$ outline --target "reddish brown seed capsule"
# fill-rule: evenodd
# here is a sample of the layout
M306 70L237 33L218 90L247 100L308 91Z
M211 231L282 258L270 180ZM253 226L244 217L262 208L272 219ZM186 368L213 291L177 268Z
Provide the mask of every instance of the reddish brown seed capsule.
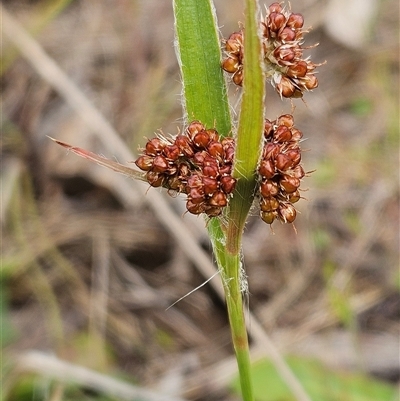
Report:
M302 132L296 128L292 128L291 130L292 134L292 140L296 141L300 141L303 136Z
M283 125L289 128L292 128L294 124L294 120L293 115L289 114L283 114L285 115L281 115L277 120L277 124L278 126Z
M282 179L280 181L280 185L288 194L293 193L298 189L300 185L300 181L298 178L288 175L284 174Z
M162 186L164 182L164 178L163 175L153 171L148 171L146 175L146 178L149 184L154 187L158 187Z
M193 202L189 199L186 204L186 207L189 212L196 215L205 212L205 205L202 203L197 204Z
M210 138L210 141L219 141L219 135L217 131L218 130L212 129L207 129L206 131Z
M206 149L209 142L210 142L210 138L208 134L205 130L198 132L193 138L193 142L198 148L202 149Z
M190 139L191 139L199 132L205 129L204 125L198 121L194 121L190 123L186 130L187 133Z
M220 176L227 176L231 175L232 170L232 166L230 164L226 164L220 167L219 168L219 172Z
M214 157L223 159L224 155L224 149L222 143L218 141L213 141L208 144L208 148L207 149L210 155Z
M286 44L285 44L278 47L274 50L274 56L278 62L280 64L284 65L286 64L281 62L290 62L295 58L296 54L292 47Z
M288 203L282 203L279 208L278 211L278 215L281 220L286 223L292 223L296 218L296 210L292 204Z
M292 163L291 167L293 167L299 164L301 160L301 153L300 148L297 147L296 149L291 149L287 151L286 155L291 159Z
M225 147L225 157L224 161L227 163L231 163L233 161L235 150L234 146L227 146L229 147Z
M191 188L190 190L188 199L190 199L194 204L198 204L204 202L205 198L203 189L201 188Z
M154 158L152 170L157 173L162 173L167 171L169 166L167 161L164 156L159 155Z
M305 85L308 90L310 90L314 89L318 87L318 81L315 75L308 75L306 80Z
M232 76L232 79L233 81L236 85L241 86L243 81L243 71L244 70L240 69Z
M273 12L269 15L268 19L269 21L268 25L271 31L276 32L280 30L284 25L286 21L286 19L284 15L282 13L278 12Z
M236 53L240 52L241 47L243 42L243 34L240 30L240 32L235 32L231 34L226 42L225 47L225 49L229 52Z
M203 182L204 194L206 195L210 195L217 191L218 187L218 183L216 179L204 176L203 178Z
M193 188L201 188L203 185L203 181L201 177L197 174L192 174L187 180L187 185L190 189Z
M272 224L275 219L276 214L277 213L273 211L267 212L265 212L261 211L260 215L263 221L268 224Z
M193 161L195 164L200 166L203 165L205 158L206 154L207 155L206 151L203 150L203 151L196 152L193 157Z
M301 60L299 62L289 68L288 67L287 74L288 76L294 78L301 78L306 76L307 70L307 64L305 61Z
M291 13L286 23L286 25L292 28L299 29L303 27L304 23L304 17L301 15L303 14L295 13Z
M287 142L291 140L292 136L290 129L286 126L284 125L280 125L277 129L273 137L274 140L280 143L282 143Z
M146 146L146 152L148 155L155 156L161 152L165 146L165 144L158 138L153 138L147 142L145 148Z
M295 203L300 200L301 197L299 192L298 190L294 192L290 194L289 194L288 198L289 202L293 203L291 204Z
M211 206L215 206L222 207L226 206L228 202L227 199L226 195L221 191L217 191L219 192L215 192L211 198L209 199L209 203Z
M203 164L206 166L212 166L218 168L219 166L219 164L217 160L206 152L206 153Z
M273 125L271 121L267 119L265 119L264 126L264 136L267 140L273 133Z
M263 197L266 198L272 197L278 194L279 192L279 187L277 183L271 180L265 180L267 181L263 181L260 186L260 192Z
M236 179L230 176L222 176L220 182L220 186L224 193L229 194L233 192L236 184Z
M189 138L184 135L178 135L175 139L175 145L177 145L182 155L189 157L193 157L194 153L192 146L190 142Z
M269 12L280 12L282 11L282 7L279 2L275 2L271 4L268 8Z
M208 177L215 178L219 175L219 171L218 167L211 165L205 165L202 170L204 175Z
M168 145L163 149L162 154L169 160L174 161L178 159L180 155L180 151L178 146L174 144L172 145Z
M278 155L280 151L280 147L278 144L270 143L271 142L264 144L263 155L263 159L275 159Z
M281 40L284 42L291 42L295 40L296 38L296 34L294 30L293 30L289 27L285 27L279 34L278 36L280 40Z
M154 158L150 156L144 155L142 156L140 156L135 162L136 166L142 170L147 171L151 170L153 163Z
M265 159L261 161L258 171L260 175L264 178L268 178L268 179L272 178L275 174L275 167L273 161L268 159L269 160L265 160Z
M285 171L286 170L292 166L293 162L290 158L290 157L283 153L279 153L276 158L276 168L281 171Z
M294 96L296 91L296 87L295 86L291 80L285 76L282 76L280 82L276 85L276 89L278 93L284 97L289 98Z
M303 167L300 165L298 165L291 170L291 174L298 179L302 179L305 175L305 173Z
M224 70L229 73L235 73L239 68L239 64L237 59L235 58L228 57L222 61L222 65L221 65Z
M279 201L275 198L274 197L270 197L268 198L262 198L260 203L260 207L263 212L270 212L278 209L279 205Z

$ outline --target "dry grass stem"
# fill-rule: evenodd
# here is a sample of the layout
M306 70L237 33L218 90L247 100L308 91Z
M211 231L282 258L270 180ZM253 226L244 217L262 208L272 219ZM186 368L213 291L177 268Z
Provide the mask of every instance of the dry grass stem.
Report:
M110 377L81 366L75 365L52 356L36 351L30 351L19 356L17 360L16 369L25 372L34 372L39 374L43 377L51 378L66 383L71 382L120 399L129 401L136 398L139 398L145 401L184 401L183 398L158 393L154 391L129 384Z

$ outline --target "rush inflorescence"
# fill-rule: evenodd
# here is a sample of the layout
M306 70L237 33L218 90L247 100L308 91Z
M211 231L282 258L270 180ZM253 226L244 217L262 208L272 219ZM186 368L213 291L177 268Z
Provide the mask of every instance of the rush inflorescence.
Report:
M227 137L220 139L218 132L214 129L206 129L203 124L198 121L192 121L183 133L171 138L167 138L162 135L148 140L142 154L134 163L141 169L146 172L146 179L152 187L164 187L173 192L185 193L187 195L186 208L191 214L199 214L204 213L210 217L214 217L220 215L224 207L228 205L229 199L235 187L236 181L232 176L232 164L234 152L234 138Z
M192 214L204 213L210 217L219 216L228 204L236 184L236 179L232 177L232 165L235 149L235 142L230 136L220 139L216 129L207 129L198 121L192 121L182 134L169 138L162 135L148 140L142 154L134 163L142 170L146 172L146 179L152 187L165 187L171 193L183 193L187 195L186 208ZM265 119L263 151L258 170L258 184L257 195L259 199L261 219L270 225L275 219L285 223L292 223L296 217L296 210L293 205L301 198L299 190L301 179L306 175L301 163L301 151L299 143L303 135L294 125L293 115L285 114L273 121Z
M274 121L265 120L264 133L264 140L262 158L258 168L259 180L259 191L260 215L263 221L271 225L275 218L285 223L292 223L296 217L296 210L293 204L297 202L300 198L299 188L301 179L305 176L304 170L300 163L301 161L301 150L299 144L303 133L294 126L293 116L289 114L281 115L281 116Z
M161 134L147 142L141 156L135 162L140 169L146 172L146 179L152 187L166 187L170 194L177 193L187 194L186 207L189 212L196 215L204 213L209 217L219 216L228 204L236 185L236 179L232 176L235 147L235 140L230 137L221 138L215 129L206 128L200 121L192 121L185 130L174 137L167 138ZM300 143L303 133L294 126L294 117L290 114L285 114L272 121L265 119L262 154L256 172L258 178L255 195L259 202L261 220L271 225L276 220L286 223L293 223L297 213L294 205L300 198L300 183L305 174L301 161ZM321 64L316 64L303 57L304 34L309 31L303 29L304 17L275 2L266 8L266 14L260 23L261 41L265 75L270 81L281 98L301 98L304 92L314 89L319 85L314 70ZM242 86L244 73L244 42L245 28L233 33L224 43L226 56L221 65L224 70L232 75L232 80L237 86Z
M318 86L318 81L315 75L315 69L322 64L315 64L308 58L303 58L303 51L304 33L309 32L303 29L304 19L301 14L294 13L277 3L272 3L266 10L266 14L261 22L263 59L265 64L265 73L267 78L281 97L290 98L297 98L302 97L304 92L314 89ZM232 75L232 80L236 85L241 86L243 82L243 51L245 28L233 33L225 42L226 57L222 62L222 68Z

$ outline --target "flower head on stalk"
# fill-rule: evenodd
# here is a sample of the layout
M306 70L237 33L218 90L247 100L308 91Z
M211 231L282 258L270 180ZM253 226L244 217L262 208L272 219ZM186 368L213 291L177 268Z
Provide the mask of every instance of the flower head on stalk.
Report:
M301 197L299 191L301 180L305 175L304 169L301 164L301 151L299 143L303 135L301 131L294 126L294 120L292 114L285 114L272 121L266 119L264 127L264 139L262 157L258 168L259 182L259 190L258 194L260 207L260 216L264 222L271 224L275 219L285 223L293 223L297 214L294 205Z
M148 140L140 157L134 162L141 170L146 171L146 179L152 187L164 187L173 192L185 193L187 196L186 209L193 214L205 213L209 217L219 216L228 204L231 194L235 188L236 180L231 176L234 151L234 139L227 137L220 140L218 132L214 129L206 129L200 121L192 121L183 133L171 138L166 138L162 135Z
M308 30L303 30L304 19L301 14L295 13L276 2L266 8L266 14L261 21L263 59L265 64L266 77L281 97L290 98L301 98L304 92L314 89L318 86L318 81L315 75L315 69L322 64L314 64L309 58L303 58L303 51L304 35ZM232 33L225 43L226 58L222 61L222 68L227 72L232 74L232 81L237 85L241 86L243 81L243 49L245 29Z

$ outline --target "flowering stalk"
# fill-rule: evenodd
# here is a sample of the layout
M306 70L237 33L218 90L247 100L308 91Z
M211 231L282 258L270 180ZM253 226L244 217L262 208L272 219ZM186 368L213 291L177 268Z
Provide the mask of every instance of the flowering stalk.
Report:
M211 219L208 224L208 228L214 251L223 282L232 334L233 343L238 363L243 399L249 401L254 400L250 372L250 364L247 331L244 319L242 300L243 293L241 271L241 237L245 221L253 200L256 183L255 173L260 153L260 146L263 127L263 81L261 65L261 45L258 37L258 24L256 18L256 1L246 0L246 24L248 31L245 39L246 45L246 63L251 66L244 82L244 91L237 137L234 165L232 177L235 181L236 188L228 206L224 213L224 219ZM207 58L214 51L220 67L220 54L218 37L214 44L208 43L209 47L205 47L206 43L201 39L193 41L192 45L197 45L196 50L185 48L186 35L192 35L185 29L181 29L182 26L188 28L188 20L191 26L198 24L198 32L206 36L210 35L204 29L204 19L189 13L192 6L194 12L203 7L209 10L208 20L215 20L209 0L196 1L175 0L175 12L178 46L182 71L186 110L187 114L203 121L208 121L214 126L221 125L229 127L228 132L233 128L227 112L223 114L223 123L210 114L200 118L198 108L192 107L204 88L204 82L209 83L209 71L204 69L204 75L199 76L191 66L199 59L198 55L207 54ZM225 89L219 99L213 99L227 106ZM222 76L217 88L225 88L224 80ZM191 59L191 52L196 52L196 59Z

